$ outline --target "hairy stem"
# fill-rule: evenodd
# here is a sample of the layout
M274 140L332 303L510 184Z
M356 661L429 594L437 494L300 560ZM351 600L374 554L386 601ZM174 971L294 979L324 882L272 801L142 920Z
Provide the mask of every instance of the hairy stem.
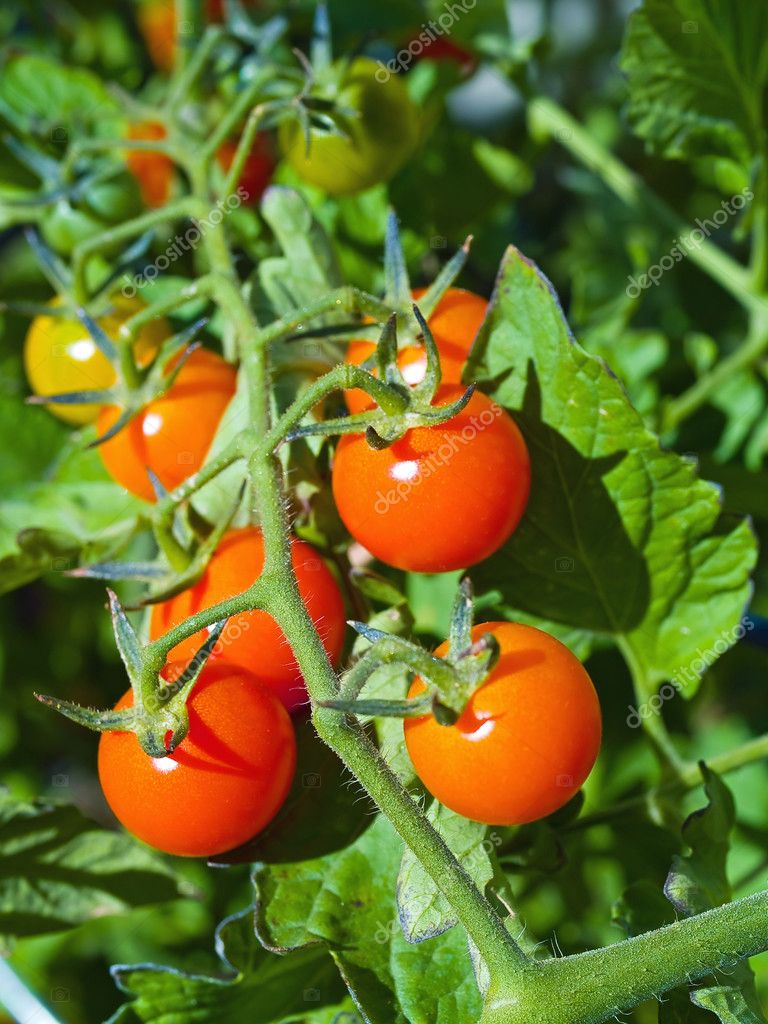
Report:
M507 994L503 987L490 993L480 1024L600 1024L652 997L660 995L677 986L697 981L718 971L726 971L741 960L768 948L768 892L762 892L610 946L573 956L539 962L537 971L528 975L521 991L513 989ZM567 998L552 999L554 992L567 994Z

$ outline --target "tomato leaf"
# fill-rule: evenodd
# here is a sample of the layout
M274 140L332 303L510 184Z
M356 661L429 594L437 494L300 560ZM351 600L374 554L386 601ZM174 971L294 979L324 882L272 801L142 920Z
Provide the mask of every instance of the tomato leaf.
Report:
M680 678L680 691L692 697L706 668L741 635L740 621L751 592L749 576L756 560L755 541L748 521L721 516L719 488L698 479L694 462L662 449L607 368L573 340L552 287L536 267L511 247L502 263L491 308L471 356L470 365L490 380L487 389L502 406L514 411L531 453L534 469L530 502L520 527L498 555L472 570L476 587L499 590L504 603L523 612L595 634L611 635L632 667L640 691L650 694L662 680Z
M177 898L179 891L173 873L164 860L125 834L103 830L82 816L74 807L58 805L43 801L23 802L15 800L5 791L0 791L0 935L22 937L61 930L104 915L119 913L129 908Z
M371 1024L400 1024L440 1020L441 1024L463 1024L478 1017L480 1007L464 933L459 929L415 945L407 944L395 915L392 898L403 845L381 815L356 843L338 854L294 865L256 868L254 875L257 898L256 927L260 939L270 948L289 950L319 943L328 946L365 1020ZM440 984L423 985L425 973L439 970Z
M120 115L119 106L98 77L89 70L64 66L49 58L35 55L20 55L7 61L0 76L0 111L23 132L32 129L48 135L54 130L66 137L66 128L87 126L102 130L109 121L116 122Z
M732 891L727 876L726 865L735 819L734 801L728 787L702 762L701 770L708 802L705 807L692 813L684 823L682 834L691 852L675 857L664 887L665 894L680 915L689 917L731 901ZM755 988L755 979L748 961L743 961L729 971L727 983L692 990L691 999L695 1005L715 1013L723 1024L766 1024Z
M273 955L260 948L254 933L252 907L224 920L216 932L216 952L221 960L225 977L194 975L152 964L117 965L111 970L119 989L134 998L110 1018L109 1024L167 1024L171 1021L194 1021L198 1024L229 1024L234 1020L247 1020L251 1024L278 1024L289 1021L321 1024L349 1005L343 999L343 988L328 955L319 949L306 950L284 958Z
M630 81L629 116L637 132L657 152L672 159L719 155L748 166L761 138L764 95L768 74L768 7L750 0L647 0L631 15L621 64Z
M397 890L398 914L404 935L409 942L416 943L441 934L459 923L456 915L416 857L406 848L402 860L398 877ZM493 877L493 868L485 846L487 830L485 826L461 817L434 800L426 812L426 816L481 890Z
M18 489L0 502L0 592L11 590L47 572L60 572L75 569L79 563L109 557L122 547L136 528L140 503L113 484L93 481L65 482L54 479Z

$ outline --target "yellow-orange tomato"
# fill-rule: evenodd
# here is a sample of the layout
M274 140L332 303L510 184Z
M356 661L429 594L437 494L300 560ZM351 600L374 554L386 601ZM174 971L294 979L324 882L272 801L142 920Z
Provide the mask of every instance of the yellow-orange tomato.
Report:
M173 68L176 51L177 37L174 0L142 0L137 17L139 28L153 63L161 72L170 72ZM223 0L207 0L203 8L207 22L219 22L223 19L224 11ZM255 0L245 0L245 7L249 6Z
M39 315L32 321L24 344L24 363L27 379L34 393L41 396L70 392L108 389L116 382L116 372L109 360L99 349L85 327L75 317ZM151 362L163 341L172 333L170 325L161 317L143 325L133 348L137 365L144 367ZM116 295L111 302L111 310L96 321L111 340L117 340L120 328L126 320L145 307L139 299ZM79 425L90 422L98 416L100 406L90 403L68 405L52 404L45 407L54 415L67 422ZM59 298L49 303L53 308L62 304Z
M463 370L473 342L486 314L487 300L465 289L451 288L445 294L428 322L439 353L442 373L442 384L460 384ZM407 383L413 386L423 381L426 370L426 352L422 346L407 345L398 352L398 365ZM359 366L375 351L375 344L371 341L359 339L349 343L345 362ZM369 395L359 388L345 392L346 403L351 414L358 413L372 407L373 403ZM416 304L426 290L417 288L412 294Z
M371 449L363 433L345 434L337 445L332 472L332 489L339 513L350 534L378 559L390 565L414 572L440 572L466 568L490 556L510 537L525 509L530 489L530 463L525 441L509 414L478 391L460 413L441 425L413 428L392 445L382 450ZM455 386L438 392L438 405L455 401L463 392Z
M562 644L547 633L530 626L505 621L476 625L472 634L474 641L490 631L500 645L501 657L487 680L474 692L458 721L451 726L440 725L431 715L404 721L406 744L415 769L424 786L444 805L462 816L490 825L520 825L549 815L569 801L588 777L600 750L601 716L597 694L583 664ZM410 697L424 691L424 683L417 678L411 686ZM438 657L447 654L447 643L436 650Z
M139 27L152 61L158 69L168 72L173 68L176 44L175 0L149 0L140 5L137 17Z
M143 202L147 207L156 208L166 203L171 193L174 171L174 165L170 158L161 153L139 150L127 150L125 159L128 167L138 182ZM158 122L138 122L129 126L127 136L131 140L149 141L162 140L167 136L164 126Z
M231 531L223 539L199 581L191 588L151 608L150 637L155 639L196 613L242 592L258 578L264 566L264 543L260 529L251 527ZM251 611L231 618L221 635L211 658L240 666L254 674L275 693L288 709L292 710L306 701L307 697L300 672L284 634L271 616L262 611ZM341 653L345 624L344 602L336 581L318 552L307 543L294 539L292 543L292 560L302 598L332 661L337 661ZM175 646L169 656L173 661L191 660L206 638L204 630Z
M183 741L167 757L151 758L143 751L134 732L103 732L99 743L98 764L99 779L107 802L124 827L148 844L174 855L202 857L224 852L245 843L268 824L282 806L292 783L296 760L295 736L289 716L274 695L254 677L236 667L206 665L188 700L189 730ZM118 711L133 705L133 693L129 690L115 706Z
M162 396L149 404L112 438L98 448L106 469L115 481L132 493L152 502L155 496L147 469L151 469L167 490L172 490L200 468L211 445L221 418L235 391L236 370L212 351L198 349L189 356L169 390ZM98 416L98 434L103 435L118 419L120 412L115 406L107 406Z

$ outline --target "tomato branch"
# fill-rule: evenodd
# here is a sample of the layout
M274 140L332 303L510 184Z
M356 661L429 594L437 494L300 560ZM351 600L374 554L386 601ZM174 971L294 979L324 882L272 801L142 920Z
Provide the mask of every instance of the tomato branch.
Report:
M516 980L507 994L502 988L489 993L480 1024L596 1024L600 1024L652 997L660 995L679 985L688 984L719 971L726 971L742 960L768 949L768 892L762 892L609 946L573 956L539 962L536 971ZM552 992L568 993L568 999L552 1000Z

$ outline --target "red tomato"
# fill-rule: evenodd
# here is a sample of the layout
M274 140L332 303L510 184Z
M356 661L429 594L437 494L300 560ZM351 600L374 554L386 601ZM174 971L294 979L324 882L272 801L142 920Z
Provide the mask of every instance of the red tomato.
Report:
M252 527L230 531L223 539L199 581L191 588L152 608L150 623L150 638L155 639L197 612L244 591L259 577L264 565L264 545L261 530ZM306 702L307 696L300 672L284 634L271 616L262 611L251 611L231 618L220 637L212 656L251 671L276 694L288 709L292 710ZM337 661L341 653L345 628L344 602L336 581L319 554L308 544L294 538L292 545L292 559L301 595L332 661ZM201 631L175 647L169 656L172 661L190 660L205 640L205 632Z
M247 194L246 205L256 205L270 183L275 166L270 136L265 133L257 133L254 143L247 157L237 186ZM218 162L224 171L228 171L233 161L237 146L237 140L231 140L222 144L217 153Z
M222 853L246 842L269 823L283 804L291 785L296 765L296 743L290 718L274 695L255 678L237 668L224 665L205 668L188 699L189 731L184 740L167 757L151 758L142 749L133 732L105 732L100 738L98 757L99 778L107 803L126 829L148 844L173 855L202 857ZM116 705L116 710L133 706L133 693L129 690Z
M452 287L445 294L428 322L440 356L443 385L460 384L464 367L474 340L485 317L487 306L485 299L469 291ZM398 352L398 364L408 384L415 385L423 381L426 370L426 353L423 346L407 345ZM361 365L375 350L375 344L367 340L352 340L347 351L346 362L355 365ZM372 407L374 403L368 394L359 388L345 392L345 398L350 413L358 413ZM417 289L412 292L415 303L424 294L426 289Z
M457 722L450 726L441 725L431 716L404 720L406 745L419 778L436 799L459 815L490 825L517 825L544 817L567 803L587 778L598 755L601 736L601 716L598 698L587 672L577 658L554 637L531 626L501 621L474 626L473 640L490 631L500 643L501 657L485 683L475 691ZM410 697L424 691L424 684L419 678L411 686ZM445 657L448 645L443 643L435 653Z
M205 349L198 349L190 355L173 384L166 394L151 403L111 439L98 447L105 467L115 481L132 493L149 501L155 500L147 468L153 471L167 490L172 490L202 466L222 416L234 393L236 384L236 370L218 355ZM98 416L98 433L103 435L119 416L119 409L108 405Z
M149 207L154 208L164 205L170 196L174 172L173 162L163 154L139 150L127 150L125 159L127 166L138 182L144 204ZM139 122L129 126L127 137L134 140L162 140L167 136L164 126L157 122Z
M530 486L530 464L525 442L509 414L477 391L463 411L443 425L414 428L387 449L375 450L368 445L363 434L344 434L337 447L332 472L333 493L340 516L354 539L384 563L403 569L420 572L439 572L465 568L490 556L507 540L519 522L527 502ZM459 387L439 392L439 403L449 403L461 395Z

